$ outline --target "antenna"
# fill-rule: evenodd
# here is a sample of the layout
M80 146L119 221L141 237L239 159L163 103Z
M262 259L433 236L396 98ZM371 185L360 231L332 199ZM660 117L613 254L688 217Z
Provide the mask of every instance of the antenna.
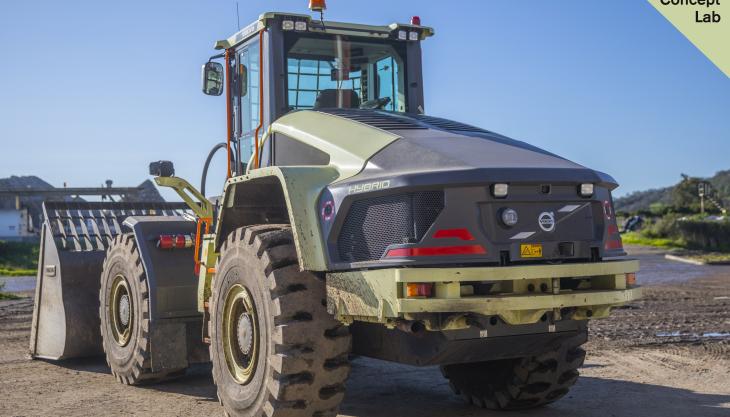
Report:
M240 26L240 22L239 7L239 3L240 2L236 1L236 9L237 27L240 32L241 27Z

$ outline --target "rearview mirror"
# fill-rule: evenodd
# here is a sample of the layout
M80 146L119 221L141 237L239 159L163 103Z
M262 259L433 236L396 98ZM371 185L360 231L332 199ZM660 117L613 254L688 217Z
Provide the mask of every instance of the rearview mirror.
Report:
M214 96L220 96L223 91L223 82L224 78L223 73L223 65L216 62L208 62L202 66L202 90L204 94Z

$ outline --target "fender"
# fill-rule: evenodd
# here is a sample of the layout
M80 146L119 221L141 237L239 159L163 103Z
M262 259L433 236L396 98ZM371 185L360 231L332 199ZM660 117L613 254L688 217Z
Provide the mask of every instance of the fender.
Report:
M224 239L236 228L252 224L273 223L289 223L292 227L300 268L313 271L327 271L327 266L318 215L317 202L322 190L337 179L340 174L335 168L330 166L314 167L310 166L292 167L279 167L273 166L253 170L245 175L229 178L224 187L223 206L219 211L216 226L216 249L219 249Z
M188 367L189 362L199 362L207 359L202 351L201 334L202 315L197 309L197 291L198 281L194 271L194 248L184 249L180 248L165 250L156 247L160 235L195 234L195 222L178 216L163 217L157 216L134 216L126 219L124 223L133 233L146 275L149 294L149 303L150 325L149 332L152 355L151 360L152 368L156 371L168 368Z

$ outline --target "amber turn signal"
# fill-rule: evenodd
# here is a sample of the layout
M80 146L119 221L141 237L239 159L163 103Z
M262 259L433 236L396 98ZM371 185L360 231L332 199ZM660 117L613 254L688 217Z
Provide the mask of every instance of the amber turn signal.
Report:
M407 297L431 297L433 292L433 283L407 283L406 286L406 293Z
M636 274L634 273L627 273L626 276L626 284L627 286L631 286L636 285Z

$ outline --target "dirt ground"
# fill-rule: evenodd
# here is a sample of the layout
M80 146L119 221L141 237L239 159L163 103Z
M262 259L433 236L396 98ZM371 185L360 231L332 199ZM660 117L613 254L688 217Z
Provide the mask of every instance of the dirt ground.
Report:
M664 261L660 251L632 247L632 254L643 262L639 280L646 283L644 299L615 311L611 319L591 321L587 362L581 371L582 377L567 397L549 406L537 410L503 413L486 411L468 406L452 393L436 368L416 368L362 358L355 358L341 416L376 417L394 416L413 417L458 416L648 416L730 416L730 268L687 266ZM195 368L182 380L145 387L120 386L111 376L102 358L64 361L59 363L29 360L27 354L33 300L0 301L0 416L76 415L80 416L119 415L178 416L222 415L208 368Z

